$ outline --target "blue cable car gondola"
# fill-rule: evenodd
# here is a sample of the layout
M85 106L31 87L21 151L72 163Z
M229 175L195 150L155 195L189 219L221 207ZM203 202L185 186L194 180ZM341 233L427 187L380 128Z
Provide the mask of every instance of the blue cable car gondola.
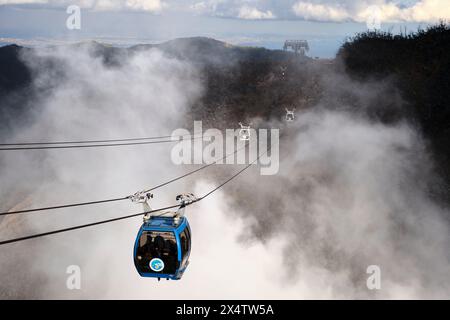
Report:
M180 280L189 263L189 258L191 247L191 233L188 221L184 214L185 205L191 202L196 198L192 194L176 196L181 205L176 212L166 212L156 215L145 215L143 223L137 235L134 247L134 263L139 275L143 277L162 278L176 280ZM135 202L143 203L145 211L151 211L147 201L153 196L148 193L138 193L131 199Z

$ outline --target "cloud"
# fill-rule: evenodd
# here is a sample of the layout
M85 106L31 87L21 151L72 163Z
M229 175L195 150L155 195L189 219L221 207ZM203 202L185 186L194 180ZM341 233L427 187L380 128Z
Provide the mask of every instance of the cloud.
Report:
M223 14L219 8L223 2L222 0L208 0L206 1L194 2L188 6L188 10L196 14L207 15L223 15Z
M48 4L48 0L0 0L0 5L4 5L25 4Z
M300 1L293 5L292 10L298 18L307 20L340 22L344 21L365 22L375 15L382 22L436 22L440 20L446 20L450 19L450 7L447 0L421 0L409 6L405 6L401 3L395 3L390 1L380 0L374 0L358 2L352 1L341 1L334 2Z
M262 1L256 0L239 1L235 0L207 0L205 1L195 2L189 6L189 10L197 14L216 16L249 20L253 20L274 19L276 16L270 6Z
M383 22L434 22L444 19L450 20L450 7L447 0L420 0L414 1L400 0L396 1L390 0L338 0L334 1L328 0L286 0L282 1L270 0L165 0L0 0L0 5L27 4L35 4L47 7L66 7L70 5L78 5L83 8L88 9L106 11L137 11L159 13L169 10L201 15L241 19L261 20L266 19L294 19L333 22L342 22L346 21L365 22L375 15Z
M83 9L87 9L103 11L119 11L123 10L140 11L159 13L168 5L161 0L85 0L53 0L55 1L47 0L0 0L0 5L12 5L31 4L44 5L50 7L66 7L70 5L76 5Z
M102 9L102 5L106 9L120 10L127 9L139 11L156 12L160 12L166 4L160 0L124 0L120 1L114 0L115 1L106 0L102 0L94 3L94 8L98 6L98 9Z
M269 10L264 12L252 7L246 6L244 6L239 9L239 12L238 17L242 19L260 20L261 19L274 19L275 17L271 11Z
M347 10L338 6L321 4L316 4L308 2L298 2L293 6L293 10L297 16L302 18L306 20L327 21L338 21L340 22L349 19L349 14Z

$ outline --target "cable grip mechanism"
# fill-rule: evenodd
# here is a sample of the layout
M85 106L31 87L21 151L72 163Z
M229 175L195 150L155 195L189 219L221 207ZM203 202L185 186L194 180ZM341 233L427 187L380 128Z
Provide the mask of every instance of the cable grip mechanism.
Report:
M153 198L153 194L151 192L145 191L138 191L129 197L132 202L138 204L142 204L145 213L143 219L144 221L148 221L151 217L151 213L146 213L151 211L153 211L152 210L149 204L148 205L149 200Z
M129 197L132 202L135 203L147 203L152 197L153 199L153 195L151 192L143 191L138 191Z
M186 193L184 194L180 194L176 196L176 201L178 201L182 207L183 206L184 206L191 203L196 201L197 199L197 197L192 193Z

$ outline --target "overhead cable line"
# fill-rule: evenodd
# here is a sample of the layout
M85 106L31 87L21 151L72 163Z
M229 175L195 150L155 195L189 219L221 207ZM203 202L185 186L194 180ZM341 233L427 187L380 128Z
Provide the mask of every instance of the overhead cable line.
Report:
M235 154L245 148L250 144L246 143L242 146L242 147L237 149L233 152L228 154L221 158L209 164L204 165L201 167L185 174L177 177L166 182L146 190L144 190L144 192L148 192L152 191L169 184L190 175L207 168L218 163L220 161L224 160L230 156Z
M11 150L15 151L20 150L34 150L57 149L64 149L81 148L114 147L119 146L142 145L155 144L176 142L183 141L194 140L203 138L203 136L199 137L192 137L189 139L180 139L182 140L175 139L163 140L151 141L129 142L114 143L96 144L89 144L69 145L65 145L37 146L23 147L25 146L13 147L14 146L4 148L0 148L0 151L6 151Z
M178 205L169 206L145 212L118 217L86 224L70 227L32 235L17 238L1 241L0 240L0 245L3 245L22 241L32 239L65 232L94 226L108 223L126 219L161 211L175 208L180 206ZM201 197L186 204L185 206L191 205L204 199L234 179L246 170L252 165L263 155L268 152L268 150L261 154L252 162L247 165L242 169L225 181ZM160 214L163 215L164 213Z
M176 136L168 135L160 136L144 137L134 138L116 139L94 140L88 140L66 141L34 142L30 142L8 143L0 143L0 146L14 146L37 145L52 145L75 144L80 144L99 143L120 142L131 141L154 140L159 139L176 138L180 137L191 136L190 134L186 135L182 135Z
M51 210L82 206L113 202L126 200L132 198L132 194L128 196L115 198L84 202L75 203L59 205L37 208L20 210L16 211L0 212L0 216L34 212ZM174 178L166 182L162 183L144 191L145 192L149 192L157 189L179 180L214 165L230 156L235 154L239 151L246 147L249 144L245 143L242 147L237 149L233 152L228 154L217 160L209 164L204 165L196 169Z
M35 238L51 235L65 232L80 229L89 227L126 219L139 216L146 213L136 213L138 214L133 214L125 216L118 217L91 223L56 230L42 233L38 234L31 235L18 238L1 241L0 244L1 245L22 241ZM157 212L162 210L166 210L174 208L179 207L179 205L170 206L149 211L148 213Z
M59 205L46 207L37 208L20 210L16 211L1 212L0 215L1 216L11 215L25 213L42 211L60 209L74 207L90 205L98 204L103 203L120 201L124 200L129 199L130 195L125 197L108 199L95 201L83 202L68 204Z

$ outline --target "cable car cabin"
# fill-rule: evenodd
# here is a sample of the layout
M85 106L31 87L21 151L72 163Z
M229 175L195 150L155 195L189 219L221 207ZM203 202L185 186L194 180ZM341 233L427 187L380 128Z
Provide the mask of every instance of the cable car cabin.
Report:
M175 280L180 280L187 267L191 248L191 233L188 221L184 214L186 206L197 201L196 197L192 194L180 194L175 198L181 204L177 211L173 212L166 212L156 215L152 214L156 211L151 210L148 201L154 196L148 191L140 191L129 197L133 203L140 203L143 205L145 214L143 219L143 223L136 238L133 255L135 266L140 276L144 277L163 278Z
M175 280L180 280L189 263L188 261L191 247L191 231L186 217L167 217L161 216L159 217L151 217L142 224L137 236L134 248L134 260L135 266L140 276L144 277L163 278Z

